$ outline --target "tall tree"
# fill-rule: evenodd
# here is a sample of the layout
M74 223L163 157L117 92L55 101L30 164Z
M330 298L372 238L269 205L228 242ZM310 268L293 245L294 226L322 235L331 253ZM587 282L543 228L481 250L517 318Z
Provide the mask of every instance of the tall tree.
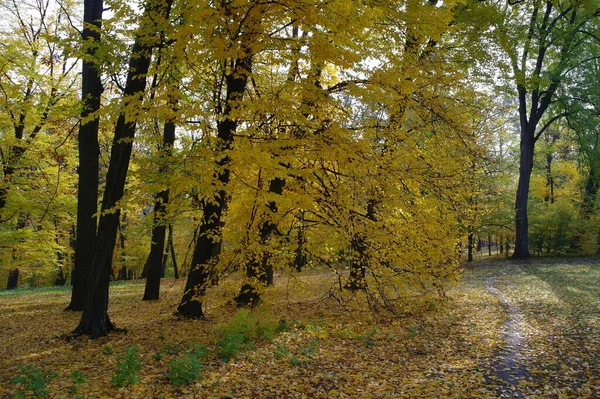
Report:
M203 318L202 300L216 262L221 251L221 238L222 218L227 205L226 188L230 180L230 157L228 153L233 147L235 134L239 124L239 105L242 101L252 72L252 62L255 52L252 42L260 32L263 7L256 2L249 2L241 7L226 3L221 11L227 17L225 24L226 37L219 38L237 48L232 52L238 56L221 60L223 67L222 72L225 95L223 102L217 101L217 134L215 146L215 169L214 174L215 190L202 200L202 214L197 239L183 296L177 310L180 315L193 318Z
M166 224L166 213L169 200L169 189L165 188L157 193L153 213L153 224L151 238L151 246L147 261L147 278L143 300L159 300L160 284L161 277L164 273L164 269L166 262L165 252ZM171 119L164 123L163 141L160 150L160 165L158 173L163 174L167 173L167 166L172 153L173 146L175 142L175 134L176 126L175 121ZM174 250L172 244L172 228L169 223L169 243L173 259L175 259ZM175 112L176 104L176 99L171 99L170 103ZM175 270L177 275L177 266L174 261Z
M123 95L123 103L116 123L109 165L106 178L106 185L102 202L93 261L89 275L86 300L81 320L74 332L75 335L88 335L94 338L107 335L114 327L108 316L108 303L109 283L120 216L120 206L118 202L122 199L129 166L140 106L142 102L153 49L158 45L155 35L157 24L166 19L171 7L158 0L149 0L146 4L136 33L128 70L126 84Z
M516 237L513 258L524 259L530 257L528 231L528 203L535 146L540 137L553 122L565 115L557 112L552 117L546 117L548 109L555 103L559 89L568 83L568 75L576 66L589 61L584 55L584 50L598 33L593 24L600 12L597 2L590 2L575 0L532 0L530 1L501 3L495 4L497 17L491 34L499 47L508 59L510 66L509 79L517 92L520 138L519 179L515 202L515 227Z
M100 110L103 87L97 53L101 40L101 22L103 10L103 0L84 0L84 27L82 33L82 41L85 49L82 64L81 93L82 103L81 120L78 136L79 165L78 169L77 220L75 250L75 265L72 274L72 287L71 300L66 310L82 311L84 307L87 289L88 273L93 261L96 237L97 219L95 215L98 211L99 157L99 146L98 141L99 119L98 111Z

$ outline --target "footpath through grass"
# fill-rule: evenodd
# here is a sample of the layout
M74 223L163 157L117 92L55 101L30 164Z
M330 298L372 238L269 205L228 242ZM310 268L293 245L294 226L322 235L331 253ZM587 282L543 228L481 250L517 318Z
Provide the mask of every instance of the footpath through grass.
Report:
M141 301L143 283L111 286L110 315L115 324L129 331L93 341L83 338L67 341L62 337L76 326L81 314L63 311L69 301L69 291L29 290L14 294L0 294L0 398L25 397L80 398L495 398L507 396L506 383L498 375L498 365L506 354L505 322L510 318L510 309L518 308L524 318L517 328L525 334L520 360L528 371L514 383L524 398L600 398L600 265L594 260L514 265L509 263L468 267L461 283L448 290L448 300L430 304L429 311L384 323L373 324L373 315L358 305L362 297L348 295L343 306L327 294L332 277L325 273L304 273L295 279L280 278L265 296L264 307L254 312L238 312L231 300L240 283L231 279L212 289L207 298L209 321L191 321L172 316L183 290L183 281L165 280L160 302ZM492 278L496 292L484 283Z

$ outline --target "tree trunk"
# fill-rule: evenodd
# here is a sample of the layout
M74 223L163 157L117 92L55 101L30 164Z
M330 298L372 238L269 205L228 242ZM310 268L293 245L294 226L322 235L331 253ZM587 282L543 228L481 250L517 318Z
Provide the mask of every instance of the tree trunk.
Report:
M121 280L127 280L128 275L128 271L126 257L125 253L126 247L125 243L126 239L124 232L125 228L124 225L126 222L126 217L124 213L123 214L122 221L119 222L118 229L119 246L120 260L120 266L116 278L114 276L113 279L114 281ZM114 269L111 268L111 269L114 274Z
M174 277L175 279L179 279L179 274L177 261L176 256L173 239L173 229L171 224L169 224L168 227L168 243L167 245L169 249L171 255L174 272Z
M276 201L269 201L267 212L263 215L264 219L261 223L259 230L259 245L261 249L258 253L253 254L246 267L246 276L247 280L242 286L238 295L235 299L239 307L240 306L256 305L260 300L259 286L264 286L273 285L273 268L270 263L270 251L267 247L270 239L277 231L277 224L273 221L273 217L278 210ZM269 193L275 194L281 196L285 185L285 180L276 176L269 182Z
M589 173L587 177L586 182L582 207L583 209L583 214L584 218L589 219L594 214L598 191L600 187L600 183L598 177L600 174L595 168L592 161L592 165L589 169Z
M120 210L117 204L123 195L132 149L136 126L136 120L129 118L124 111L118 117L115 129L101 210L93 261L89 276L86 301L80 323L73 333L77 335L88 335L94 338L107 335L114 327L108 316L108 298L109 284L114 248L116 242L120 216ZM153 22L149 16L150 10L160 8L157 4L152 3L146 6L138 34L135 41L129 63L126 86L124 91L125 109L131 99L139 102L146 86L146 77L149 68L153 46L148 37L139 37L152 31Z
M79 128L78 137L78 152L79 156L78 177L77 210L76 238L74 255L75 263L71 278L72 283L71 302L65 310L81 311L84 307L90 267L93 261L97 226L97 219L94 215L98 212L99 158L99 145L98 140L99 118L87 119L100 109L103 87L101 79L101 74L95 62L83 60L82 65L82 95L83 107L81 115L82 122ZM101 39L100 31L103 8L103 0L84 0L84 26L82 37L83 42L92 42L86 50L87 55L94 58L96 50Z
M220 251L221 231L221 218L226 206L226 193L224 188L228 185L230 177L229 165L230 161L227 151L232 148L235 132L239 122L231 116L235 106L243 97L246 87L248 78L252 70L252 57L250 48L246 48L245 57L235 60L234 67L225 78L226 88L226 97L222 115L218 118L217 127L218 148L216 150L216 169L215 176L221 189L215 191L214 196L203 201L203 214L187 280L183 297L177 311L182 316L192 318L203 318L202 301L206 288L210 282L211 270L214 266Z
M163 220L166 207L162 200L168 201L168 192L165 190L158 194L156 201L154 210L152 236L151 248L148 258L148 268L144 295L143 300L159 300L160 283L162 271L163 261L164 246L166 234L165 227Z
M467 256L468 254L467 260L468 262L472 262L473 260L473 255L474 239L474 235L471 231L468 235Z
M546 156L546 193L544 197L544 201L554 204L554 181L552 171L553 154L549 153Z
M516 235L514 252L512 257L516 259L526 259L530 257L528 234L528 199L530 186L531 174L533 167L534 143L534 132L527 125L521 128L520 153L520 158L519 179L515 205L515 229Z
M154 209L151 247L147 262L148 267L147 272L147 276L143 300L159 300L160 284L161 277L164 277L164 270L166 263L165 244L166 230L165 219L167 207L169 200L169 189L168 188L159 192L156 197ZM165 122L164 129L163 142L160 150L163 160L171 156L174 143L176 126L173 120ZM158 171L159 174L164 174L168 172L165 166L161 166Z
M304 234L304 227L302 223L302 219L304 219L304 212L302 212L300 223L297 234L297 246L295 250L294 265L296 271L301 272L307 264L307 258L306 254L304 250L305 241L306 241Z
M367 254L368 246L368 237L363 233L354 233L350 243L352 254L352 261L350 267L350 274L348 280L344 286L344 288L352 291L365 289L367 285L365 280L367 267L369 262L369 255ZM375 211L377 204L377 200L373 199L369 199L367 205L366 213L367 221L376 221L376 215Z
M18 288L19 274L19 270L18 268L14 268L9 271L9 273L7 283L7 288L5 289L9 290Z
M354 234L351 240L352 261L351 261L349 277L343 288L353 291L360 290L366 288L366 283L365 279L366 275L366 270L368 262L368 258L366 253L367 247L368 249L366 238L363 234Z

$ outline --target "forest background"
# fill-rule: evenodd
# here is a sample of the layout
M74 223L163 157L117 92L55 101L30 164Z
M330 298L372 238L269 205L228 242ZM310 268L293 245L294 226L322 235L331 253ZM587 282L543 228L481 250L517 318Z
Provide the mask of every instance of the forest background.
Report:
M472 261L473 251L485 246L491 254L525 259L532 255L595 254L599 249L598 190L600 167L598 116L600 4L596 1L286 1L189 2L149 0L139 4L116 1L1 1L0 52L0 154L2 165L0 192L0 279L8 288L74 284L70 309L85 311L75 333L101 337L114 327L107 316L109 280L147 278L144 299L158 299L161 276L186 277L187 283L177 313L190 317L203 317L203 298L207 287L232 274L243 276L235 301L241 305L255 304L276 275L323 267L338 276L339 290L367 291L370 305L396 314L409 299L442 294L444 285L459 276L461 255Z

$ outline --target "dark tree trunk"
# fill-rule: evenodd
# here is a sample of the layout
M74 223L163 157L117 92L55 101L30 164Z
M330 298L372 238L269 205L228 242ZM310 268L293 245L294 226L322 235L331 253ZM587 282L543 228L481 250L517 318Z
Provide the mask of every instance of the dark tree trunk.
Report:
M474 239L474 235L471 231L468 235L467 256L468 254L467 260L468 262L472 262L473 260L473 255Z
M246 267L246 276L247 280L242 286L238 295L235 299L239 307L257 304L260 300L259 287L273 285L273 268L270 262L270 252L268 249L252 255ZM268 211L263 215L264 219L261 224L259 230L259 244L262 249L269 244L269 240L277 231L277 225L272 218L278 210L276 201L270 201L268 205ZM282 195L285 184L285 180L277 177L271 180L269 186L269 193L275 194L279 196Z
M368 247L368 237L363 233L356 233L352 236L350 244L352 253L349 278L343 288L353 291L365 289L367 285L365 278L369 261L369 257L367 253ZM375 213L377 202L375 199L369 199L367 204L366 215L367 221L376 221L376 213Z
M166 234L164 222L164 214L167 207L162 202L163 199L168 201L168 192L162 191L157 197L154 210L152 236L151 248L148 258L148 269L143 300L159 300L160 283L163 266L163 259L165 238Z
M173 239L173 229L171 224L169 224L168 227L168 246L172 261L174 272L174 277L175 279L179 279L179 274L177 261L176 256Z
M98 224L98 230L93 262L89 275L86 301L80 323L74 331L74 335L88 335L94 338L107 335L114 327L108 316L108 299L109 283L116 240L120 217L120 210L116 203L122 198L131 155L136 126L136 120L128 117L125 113L121 113L118 117L115 129L106 181L106 185L101 208L102 212ZM138 36L135 41L130 59L126 85L124 92L125 108L130 100L139 101L146 85L146 77L149 68L153 46L147 37L142 38ZM144 34L151 31L151 21L148 15L152 8L158 8L156 4L151 4L145 9L140 28L140 32Z
M488 236L488 256L492 256L492 237L489 233Z
M141 279L147 278L148 271L150 263L151 256L152 254L150 250L148 257L146 259L142 272L140 276Z
M555 200L554 195L554 181L552 171L553 154L549 153L546 156L546 185L547 191L544 198L544 201L553 204Z
M230 158L225 152L232 148L235 132L239 121L231 117L236 103L242 99L246 88L248 78L252 70L252 58L250 49L246 49L246 56L235 61L234 68L226 77L226 98L222 114L217 123L217 134L218 142L215 177L222 189L216 190L213 197L203 201L203 215L200 223L198 236L192 259L183 297L177 310L180 315L191 318L203 318L202 299L212 274L211 270L215 263L220 250L221 232L221 218L226 206L226 195L225 188L229 182L230 176L229 166Z
M9 271L9 273L7 283L7 290L15 289L18 288L19 276L19 270L18 268L14 268Z
M62 266L58 266L57 275L56 279L55 277L54 285L57 286L62 286L66 285L66 278L64 274Z
M589 170L589 173L586 180L582 209L583 207L583 214L586 219L588 219L594 214L597 197L600 186L600 182L598 176L600 176L600 172L596 171L593 163Z
M304 234L304 226L302 225L302 221L300 221L300 224L298 228L297 237L297 246L295 250L294 265L296 271L301 272L307 264L307 256L304 250L305 241L306 241ZM301 219L305 216L302 213Z
M165 244L166 231L165 218L167 205L169 201L169 190L168 188L161 191L157 194L154 209L153 220L152 239L150 251L147 262L148 267L147 272L147 276L143 300L159 300L160 284L161 277L164 277L164 271L166 263ZM163 142L160 150L163 160L171 156L174 143L176 126L174 121L166 121L164 128ZM158 171L159 174L167 173L166 167L162 166ZM166 161L161 164L165 165Z
M520 158L519 179L515 204L515 229L516 235L514 252L512 257L516 259L526 259L530 257L528 234L528 203L531 175L533 167L534 143L534 131L531 131L528 124L521 131L520 150Z
M81 311L84 307L90 268L93 261L97 226L97 220L95 216L98 210L99 160L99 148L98 137L99 121L98 117L87 119L100 109L103 87L101 79L101 74L95 62L88 60L82 63L82 94L83 108L81 114L82 122L79 128L78 139L78 152L79 156L78 177L77 210L76 238L74 255L75 263L71 277L72 285L71 301L66 310ZM103 0L84 0L84 26L82 37L83 42L94 42L85 50L92 60L101 39L100 31L103 8Z
M126 221L126 217L123 213L123 217L121 222L119 222L118 229L119 247L120 259L120 265L116 278L114 275L112 280L127 280L128 276L128 271L126 257L125 253L126 249L126 238L124 233ZM113 272L114 274L114 269L111 269Z
M350 241L352 254L349 277L343 288L353 291L364 289L366 288L366 283L365 279L368 262L368 257L366 253L367 249L368 249L367 240L365 236L361 234L355 234Z

